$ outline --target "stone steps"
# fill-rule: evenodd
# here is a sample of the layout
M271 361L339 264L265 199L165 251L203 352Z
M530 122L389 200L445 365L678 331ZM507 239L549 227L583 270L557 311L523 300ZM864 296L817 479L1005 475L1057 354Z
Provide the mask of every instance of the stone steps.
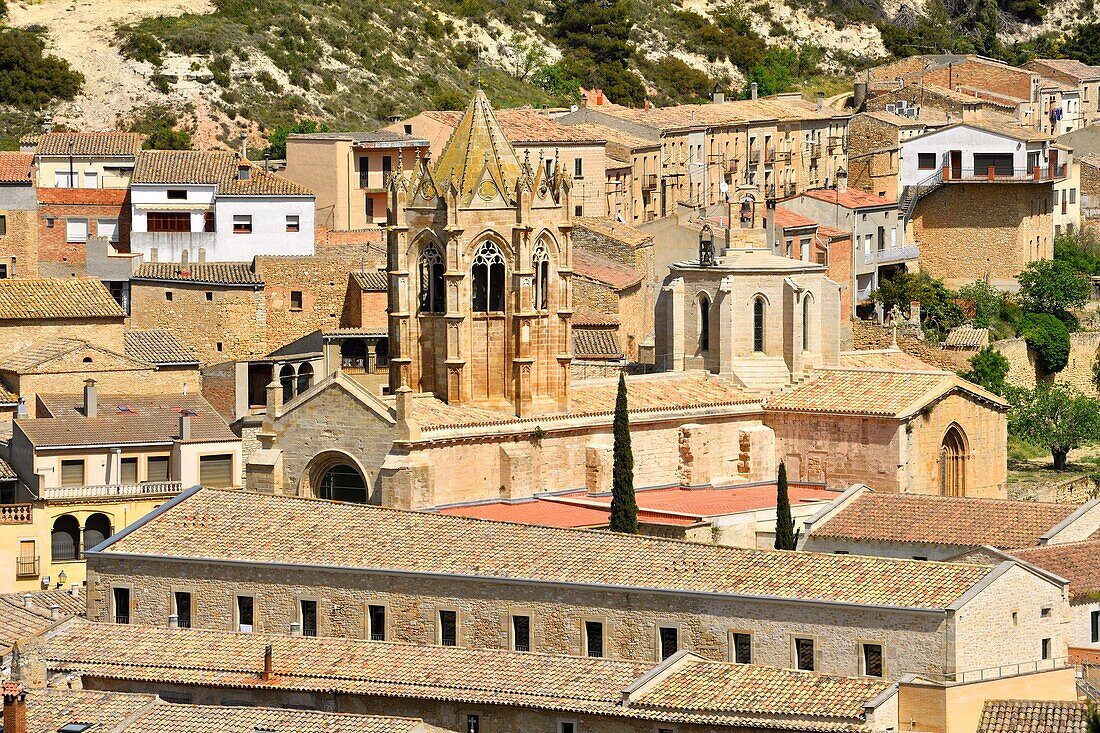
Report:
M749 358L737 360L733 365L733 371L736 376L747 388L758 391L773 392L780 390L788 386L792 380L784 360L780 357L753 356Z

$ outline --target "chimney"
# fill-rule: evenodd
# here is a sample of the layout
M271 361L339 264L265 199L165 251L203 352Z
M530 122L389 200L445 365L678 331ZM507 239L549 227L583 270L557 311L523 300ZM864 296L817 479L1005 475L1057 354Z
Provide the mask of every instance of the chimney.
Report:
M5 682L3 690L3 732L8 733L27 733L26 696L27 692L20 683Z
M192 413L190 410L184 409L179 413L179 438L182 443L191 439L191 421Z
M70 595L75 598L80 596L79 595L80 584L75 582L71 584Z
M290 636L301 636L301 624L296 621L290 623Z
M240 157L245 160L247 160L247 133L244 131L242 131L239 138L240 142Z
M56 604L49 605L50 619L56 621L60 619L60 606Z
M825 107L825 95L823 91L817 91L816 96L817 112L823 112Z
M264 667L260 678L265 681L270 681L274 675L273 668L272 649L272 645L268 644L265 648L264 657Z
M26 418L28 414L25 397L19 397L18 401L16 414L16 418Z
M962 118L963 122L969 122L982 120L984 117L983 107L979 101L965 103L963 106Z
M46 133L50 133L53 127L53 123L52 114L47 112L44 117L43 124L43 131Z
M720 104L725 102L725 96L723 92L715 90L712 99L715 104Z
M28 593L22 595L23 605L24 608L30 608L32 605L33 595Z
M83 394L84 399L83 404L84 414L86 418L96 418L98 413L98 403L96 383L94 379L89 378L83 383L85 384Z
M754 81L750 84L751 95L751 99L755 101L758 97L758 83Z

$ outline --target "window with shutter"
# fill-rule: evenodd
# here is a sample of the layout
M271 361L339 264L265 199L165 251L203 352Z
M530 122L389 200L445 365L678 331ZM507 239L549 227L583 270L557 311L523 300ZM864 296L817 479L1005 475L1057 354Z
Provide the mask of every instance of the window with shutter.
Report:
M107 238L110 242L115 243L119 242L118 227L118 223L117 219L99 219L97 222L97 234L98 236Z
M66 219L66 242L86 242L88 235L88 221L85 219Z
M138 461L137 457L121 458L120 482L123 484L138 484Z
M232 467L233 463L232 454L222 454L220 455L204 456L200 457L200 483L205 486L214 487L233 487Z
M74 460L63 460L61 467L61 486L78 486L84 484L84 462L81 458Z
M169 480L169 459L166 455L147 458L147 482L164 482Z

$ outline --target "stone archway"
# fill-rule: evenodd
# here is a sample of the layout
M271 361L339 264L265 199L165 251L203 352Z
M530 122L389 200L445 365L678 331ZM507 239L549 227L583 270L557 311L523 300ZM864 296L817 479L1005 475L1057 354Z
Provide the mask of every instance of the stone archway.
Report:
M308 464L300 480L299 495L313 498L354 503L379 503L373 495L370 475L356 458L342 450L327 450L313 457Z

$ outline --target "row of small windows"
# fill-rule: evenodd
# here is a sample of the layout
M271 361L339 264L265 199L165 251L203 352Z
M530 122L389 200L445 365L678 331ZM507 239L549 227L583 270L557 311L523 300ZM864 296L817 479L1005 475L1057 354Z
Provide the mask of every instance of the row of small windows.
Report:
M505 308L505 282L506 274L505 257L499 246L492 242L485 242L477 249L471 269L473 311L478 313L503 312ZM446 312L445 283L445 265L442 255L436 245L430 243L421 254L419 265L420 284L419 295L419 307L421 313L440 314ZM532 253L532 268L535 272L531 306L537 310L547 310L549 306L550 255L546 247L541 241Z
M753 300L753 351L762 354L765 350L765 316L766 304L762 296ZM699 316L699 348L702 353L710 350L710 317L711 303L709 297L703 293L698 300ZM808 349L810 333L810 321L809 298L804 297L802 303L802 336L803 350Z

